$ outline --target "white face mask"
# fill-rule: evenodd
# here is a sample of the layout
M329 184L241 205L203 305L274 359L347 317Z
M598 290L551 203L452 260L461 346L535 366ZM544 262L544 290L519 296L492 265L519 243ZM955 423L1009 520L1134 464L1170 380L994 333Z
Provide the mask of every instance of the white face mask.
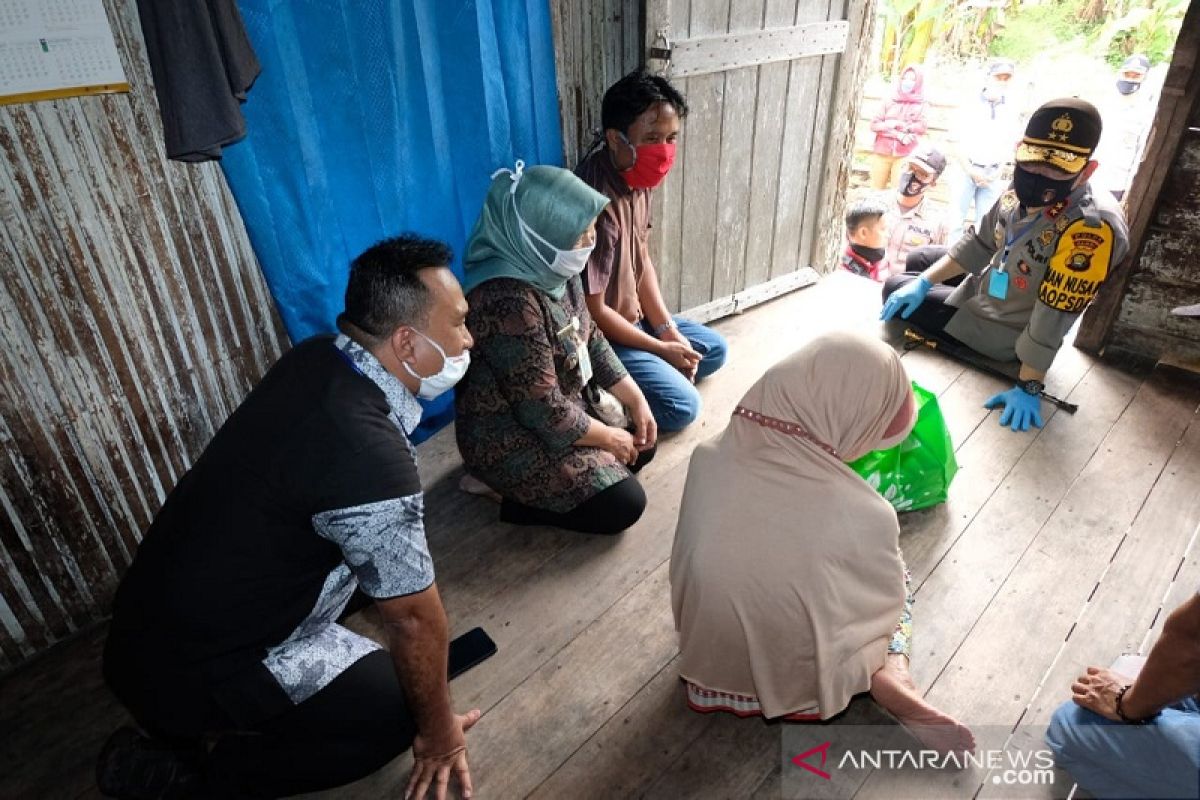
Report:
M461 355L454 357L448 357L442 347L430 337L414 328L413 331L430 343L439 353L443 359L443 365L439 372L427 377L418 375L407 362L403 362L404 367L410 375L420 380L420 386L417 395L420 399L433 400L455 386L467 372L470 362L470 351L465 349Z
M589 258L595 246L566 250L560 250L550 243L524 222L516 205L516 199L513 195L514 210L523 236L527 245L535 254L552 272L561 277L569 279L581 273L586 267ZM534 238L556 254L553 261L548 260L534 244L530 237Z

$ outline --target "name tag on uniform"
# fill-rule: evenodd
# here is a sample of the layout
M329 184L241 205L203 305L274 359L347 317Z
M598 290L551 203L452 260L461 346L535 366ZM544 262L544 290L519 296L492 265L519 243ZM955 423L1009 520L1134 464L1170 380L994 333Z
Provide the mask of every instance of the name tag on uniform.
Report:
M579 367L583 385L589 383L593 375L593 370L590 359L590 354L586 342L579 348L578 353Z
M1007 272L993 270L989 277L988 290L988 294L992 297L999 300L1005 300L1008 294L1009 282L1009 276Z

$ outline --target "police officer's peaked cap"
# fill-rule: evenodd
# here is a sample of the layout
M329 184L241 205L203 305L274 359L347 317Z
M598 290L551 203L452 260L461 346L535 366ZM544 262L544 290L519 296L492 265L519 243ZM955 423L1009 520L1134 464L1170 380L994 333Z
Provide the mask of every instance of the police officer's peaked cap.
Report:
M1100 114L1092 104L1079 98L1063 98L1050 101L1041 106L1031 115L1016 154L1016 161L1021 163L1044 162L1072 174L1078 173L1085 166L1100 140L1102 125Z
M936 177L941 175L946 166L946 159L942 153L932 146L923 144L908 157L907 161L917 163Z

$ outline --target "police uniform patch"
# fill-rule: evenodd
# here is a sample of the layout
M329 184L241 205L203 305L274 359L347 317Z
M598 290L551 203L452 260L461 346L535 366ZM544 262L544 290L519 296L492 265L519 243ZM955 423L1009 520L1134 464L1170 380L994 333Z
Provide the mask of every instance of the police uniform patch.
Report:
M1021 275L1014 276L1014 283L1017 289L1023 291L1027 290L1028 286L1028 280L1025 276Z
M1002 213L1006 214L1010 212L1018 206L1019 202L1014 191L1010 189L1002 193L1000 200L1000 208Z
M1038 293L1039 300L1054 309L1070 313L1080 313L1096 294L1109 269L1114 239L1113 229L1105 222L1098 228L1086 227L1086 220L1077 220L1065 230L1049 263Z
M1026 261L1023 260L1018 263L1018 269L1021 274L1027 275L1031 273L1031 268Z
M1046 230L1042 231L1038 238L1043 247L1048 247L1053 241L1058 232L1051 228L1047 228Z
M998 248L1002 247L1005 241L1005 227L1004 223L1001 219L995 225L993 234L995 245Z
M1070 223L1069 217L1062 216L1055 219L1054 224L1055 230L1060 233L1066 229Z

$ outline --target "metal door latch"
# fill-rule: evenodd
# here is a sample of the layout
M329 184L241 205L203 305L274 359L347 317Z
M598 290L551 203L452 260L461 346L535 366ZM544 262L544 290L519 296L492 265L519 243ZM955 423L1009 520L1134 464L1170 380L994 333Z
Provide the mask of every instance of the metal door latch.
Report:
M649 60L660 60L664 62L664 70L669 66L672 54L672 45L669 36L669 28L659 28L656 33L653 45L649 48L648 57Z

